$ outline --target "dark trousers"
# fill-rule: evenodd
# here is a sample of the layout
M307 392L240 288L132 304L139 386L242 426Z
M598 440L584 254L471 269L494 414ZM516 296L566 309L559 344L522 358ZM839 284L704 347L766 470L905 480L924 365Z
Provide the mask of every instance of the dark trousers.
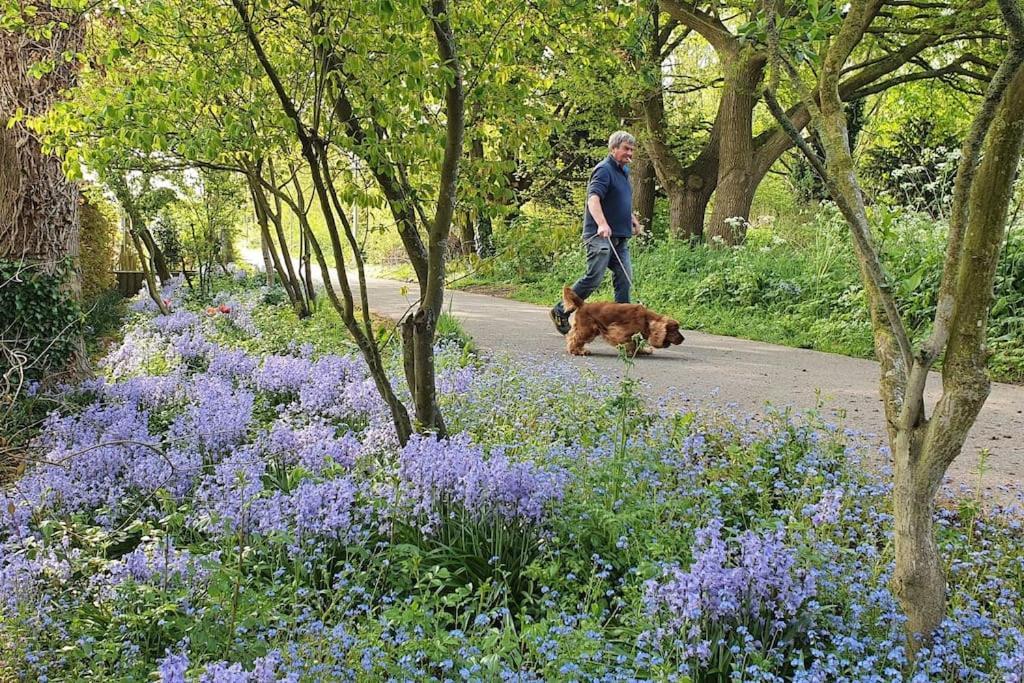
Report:
M632 274L628 242L629 238L615 237L608 239L595 236L584 240L587 259L586 273L571 286L572 290L584 300L600 286L606 270L611 269L613 277L614 295L616 303L629 303ZM555 306L559 313L565 313L561 299Z

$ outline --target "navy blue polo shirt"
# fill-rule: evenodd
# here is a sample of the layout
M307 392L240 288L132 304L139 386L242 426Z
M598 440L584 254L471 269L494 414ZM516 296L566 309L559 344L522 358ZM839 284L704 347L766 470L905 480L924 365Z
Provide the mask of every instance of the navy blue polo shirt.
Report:
M592 195L599 196L604 215L615 237L630 237L632 233L632 189L630 184L628 171L621 166L609 155L593 169L587 189L587 200ZM589 207L585 207L583 238L594 236L597 231L597 224L589 211Z

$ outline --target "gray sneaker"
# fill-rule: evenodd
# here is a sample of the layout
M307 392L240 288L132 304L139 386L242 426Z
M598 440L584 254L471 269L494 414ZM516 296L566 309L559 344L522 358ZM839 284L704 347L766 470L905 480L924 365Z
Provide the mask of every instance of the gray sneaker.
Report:
M569 317L569 315L565 313L556 306L550 310L550 317L556 329L560 334L565 335L569 332L571 327Z

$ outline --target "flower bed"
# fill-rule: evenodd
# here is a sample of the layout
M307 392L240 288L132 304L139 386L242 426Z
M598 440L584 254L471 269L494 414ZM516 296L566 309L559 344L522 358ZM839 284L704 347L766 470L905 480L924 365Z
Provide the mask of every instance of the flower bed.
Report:
M238 276L225 281L213 302L190 300L183 285L166 290L173 314L157 317L145 301L103 363L103 377L62 391L63 410L51 414L38 440L39 461L0 495L0 678L31 680L493 680L1019 680L1024 664L1024 538L1019 511L988 508L977 498L938 514L940 546L949 561L950 613L933 646L914 665L906 662L900 613L886 583L893 567L888 483L864 471L858 437L814 415L743 416L728 407L688 402L691 408L652 410L640 402L630 379L617 386L563 366L519 365L440 348L438 385L451 439L420 437L399 448L386 410L358 357L334 354L342 339L292 338L297 323L285 306L263 303L267 294Z

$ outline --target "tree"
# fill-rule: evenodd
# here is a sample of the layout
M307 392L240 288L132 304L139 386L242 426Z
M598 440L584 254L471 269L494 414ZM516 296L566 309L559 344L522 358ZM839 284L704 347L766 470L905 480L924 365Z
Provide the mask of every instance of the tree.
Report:
M58 3L20 3L6 9L0 17L0 259L23 261L37 266L50 275L66 272L66 289L69 296L77 299L80 294L78 263L80 233L79 190L64 174L60 158L45 152L38 136L29 125L30 119L45 113L75 83L79 52L83 44L84 20L77 8ZM83 361L81 334L68 330L78 338L73 347L80 349L70 360L73 366Z
M917 349L913 349L870 230L869 218L848 142L840 78L848 60L884 6L884 0L855 0L816 65L818 76L810 86L792 62L777 25L772 27L776 61L802 96L826 157L820 160L778 103L772 82L765 94L769 107L822 179L850 226L871 313L876 355L881 365L881 391L894 460L895 567L892 588L907 616L908 645L912 654L928 641L945 616L946 582L934 534L934 498L949 465L959 454L965 439L989 393L990 385L985 371L987 319L993 302L993 282L1004 237L1009 203L1024 141L1024 14L1019 0L998 0L1009 38L1005 52L962 144L950 214L948 240L932 334ZM942 355L942 394L928 417L923 394L929 370ZM787 19L772 17L781 26Z
M644 109L649 135L648 145L661 183L670 199L672 229L678 236L691 237L703 234L704 216L712 194L715 198L714 209L707 225L707 238L732 244L743 240L750 208L757 186L781 155L791 147L791 141L780 126L770 126L755 135L754 116L769 55L765 37L765 2L709 3L707 8L674 0L659 0L660 10L712 47L721 71L721 95L707 139L697 155L690 160L679 158L667 142L670 125L665 113L662 61L650 60ZM952 22L933 5L920 12L912 2L895 4L872 29L871 48L862 50L861 61L846 65L840 88L847 102L907 82L969 72L962 65L971 58L965 52L935 68L928 59L942 63L943 46L974 36L988 36L981 17L959 9ZM785 29L794 50L805 51L840 18L840 8L832 3L783 2L778 4L779 15L788 17ZM801 129L810 115L799 100L787 109L790 119ZM663 60L669 55L663 50L657 53Z

